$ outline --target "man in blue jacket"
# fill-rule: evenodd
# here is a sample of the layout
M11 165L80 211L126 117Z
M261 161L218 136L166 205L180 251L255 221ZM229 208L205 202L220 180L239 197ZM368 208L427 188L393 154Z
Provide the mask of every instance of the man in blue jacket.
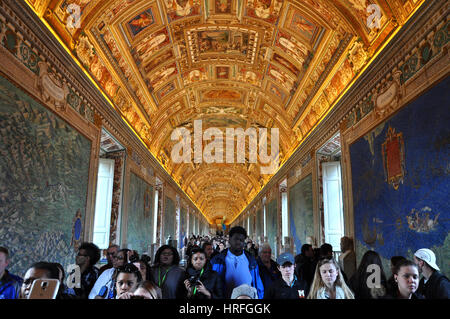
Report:
M8 249L4 247L0 247L0 299L18 299L21 286L22 282L23 282L22 278L21 278L10 273L6 269L9 263L9 253Z
M212 269L217 272L222 278L224 285L224 295L226 298L230 298L234 288L244 284L246 284L257 289L259 299L263 299L264 293L264 287L260 277L258 265L256 259L250 254L244 250L245 240L247 236L246 230L240 226L236 226L230 229L229 236L230 249L225 249L211 260Z

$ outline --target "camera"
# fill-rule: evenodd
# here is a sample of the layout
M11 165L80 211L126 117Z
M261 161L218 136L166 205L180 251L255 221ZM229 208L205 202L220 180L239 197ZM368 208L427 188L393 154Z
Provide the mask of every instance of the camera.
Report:
M130 263L134 263L139 261L139 256L136 251L133 251L132 255L129 257L129 261Z
M192 285L190 286L196 286L200 284L199 281L199 280L198 276L194 276L194 275L192 276L188 279L190 284Z

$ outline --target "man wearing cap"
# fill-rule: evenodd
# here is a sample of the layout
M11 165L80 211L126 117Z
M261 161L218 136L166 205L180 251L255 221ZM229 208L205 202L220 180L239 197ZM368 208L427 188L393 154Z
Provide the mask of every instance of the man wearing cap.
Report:
M274 281L269 288L265 290L264 299L304 299L307 297L309 290L308 284L302 279L298 279L295 273L295 261L293 256L289 253L282 253L277 259L278 268L281 273L282 277Z
M439 268L436 264L436 258L434 252L427 248L423 248L416 251L414 255L414 260L420 271L423 275L423 277L420 281L419 285L418 292L425 296L426 299L449 299L450 293L450 280L441 273Z

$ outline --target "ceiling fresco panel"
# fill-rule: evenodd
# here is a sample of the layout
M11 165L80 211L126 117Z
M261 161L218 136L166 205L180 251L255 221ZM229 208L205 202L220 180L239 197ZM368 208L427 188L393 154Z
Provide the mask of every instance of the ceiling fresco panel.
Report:
M205 217L225 215L230 223L243 210L274 175L261 173L262 162L248 163L248 150L245 163L174 163L171 158L171 150L176 143L170 138L174 128L185 127L192 133L194 120L202 120L203 128L216 127L225 132L225 128L278 128L280 132L280 163L285 162L301 144L308 133L315 129L321 119L337 102L348 87L386 43L391 34L403 26L423 0L239 0L41 0L27 0L28 4L68 48L72 57L78 61L103 93L110 98L114 108L142 139L152 155L201 209ZM66 10L79 10L80 24L77 28L67 22L74 13Z

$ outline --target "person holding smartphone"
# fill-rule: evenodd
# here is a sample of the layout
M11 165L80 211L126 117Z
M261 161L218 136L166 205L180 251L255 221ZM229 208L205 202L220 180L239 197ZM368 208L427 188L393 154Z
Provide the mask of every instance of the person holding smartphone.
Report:
M29 299L32 292L33 283L37 280L41 280L48 279L49 281L53 280L57 280L59 283L59 271L58 267L51 263L42 261L33 264L27 271L24 277L24 280L21 289L19 299ZM54 299L66 299L62 286L58 284L56 287L57 291ZM53 295L53 292L48 291L48 298L51 299L50 295Z

